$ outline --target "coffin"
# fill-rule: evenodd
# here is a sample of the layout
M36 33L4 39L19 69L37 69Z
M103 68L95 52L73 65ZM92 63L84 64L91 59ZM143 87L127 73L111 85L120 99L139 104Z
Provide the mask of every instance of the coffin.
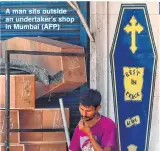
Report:
M31 64L36 65L42 68L47 69L50 75L54 75L60 71L62 71L63 75L61 79L57 82L53 83L49 85L45 85L41 82L37 82L36 87L37 93L36 98L38 98L42 96L47 96L51 94L51 93L64 92L72 91L82 85L86 82L86 74L85 57L75 56L39 56L33 55L15 54L17 55L12 55L12 59L17 59L22 60ZM2 56L4 56L5 49L6 50L14 50L35 51L56 52L69 52L80 53L84 53L84 48L82 47L66 43L41 37L16 37L3 41L2 44Z
M63 128L63 125L61 113L59 108L54 108L56 109L44 109L26 110L20 110L19 113L20 128L23 129L39 129L44 128L42 129L50 128L48 129L55 128ZM62 142L66 142L65 133L63 132L21 132L20 135L20 142L24 144L28 144L28 143L32 144L39 143L49 143ZM67 108L65 108L65 114L68 127L69 127L69 109Z
M10 108L13 109L34 109L35 107L35 97L36 93L35 88L35 76L33 75L11 75L10 78ZM5 75L0 75L0 108L5 108Z
M0 110L0 144L4 144L5 140L5 112L4 110ZM19 115L18 111L12 110L10 112L10 128L13 129L19 129ZM11 144L15 143L19 143L20 141L20 136L18 132L14 133L10 133L10 142ZM20 151L22 150L17 150ZM16 149L15 151L17 151Z

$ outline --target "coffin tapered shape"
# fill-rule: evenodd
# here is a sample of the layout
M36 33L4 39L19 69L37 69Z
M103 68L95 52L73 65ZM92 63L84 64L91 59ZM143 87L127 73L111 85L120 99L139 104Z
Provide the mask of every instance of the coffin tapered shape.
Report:
M36 87L37 85L37 93L36 97L38 98L42 96L48 96L50 93L65 92L71 91L75 89L84 84L87 80L86 76L86 72L85 57L75 56L57 56L41 55L39 56L33 55L15 54L17 55L12 55L12 59L19 59L46 69L48 70L49 74L53 75L60 71L64 72L63 73L62 79L55 83L53 83L47 86L40 82L37 82ZM79 46L74 45L58 41L47 38L41 37L15 37L10 39L9 39L2 42L2 56L4 56L5 49L6 50L13 50L34 51L38 51L43 52L41 51L50 52L65 52L84 53L84 48Z

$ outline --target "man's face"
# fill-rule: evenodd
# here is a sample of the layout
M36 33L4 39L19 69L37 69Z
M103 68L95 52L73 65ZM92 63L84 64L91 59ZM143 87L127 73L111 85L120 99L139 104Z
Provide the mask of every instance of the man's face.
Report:
M79 110L82 118L87 121L94 117L96 115L97 111L95 108L96 107L91 106L87 107L88 106L83 106L81 103L79 106Z

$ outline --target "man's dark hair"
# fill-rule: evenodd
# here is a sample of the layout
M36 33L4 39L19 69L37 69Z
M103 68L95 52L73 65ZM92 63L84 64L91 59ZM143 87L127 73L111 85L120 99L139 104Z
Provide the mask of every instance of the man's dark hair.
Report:
M92 89L90 89L86 91L81 94L79 98L79 103L85 106L94 106L96 109L101 103L101 95L99 91Z

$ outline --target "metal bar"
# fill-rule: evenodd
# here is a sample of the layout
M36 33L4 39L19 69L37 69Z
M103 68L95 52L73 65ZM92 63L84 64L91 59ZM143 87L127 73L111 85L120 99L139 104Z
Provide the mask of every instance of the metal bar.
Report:
M107 104L106 111L106 115L107 117L111 116L109 115L110 111L110 100L109 102L110 98L110 76L109 78L110 74L110 52L109 41L110 43L109 38L109 2L107 2L107 85L106 83L107 87L107 100L105 101L107 101L106 105Z
M57 128L55 129L10 129L10 132L64 132L64 128Z
M32 51L26 50L28 51L18 50L6 50L9 52L13 54L24 54L39 55L46 55L61 56L86 56L86 54L84 53L79 53L65 52L44 52L40 51L42 52L38 51Z
M10 55L8 51L5 51L5 91L6 91L5 95L6 93L5 98L5 123L6 121L5 132L6 132L5 135L6 138L5 143L5 151L9 151L10 149L10 132L9 134L10 130Z
M68 130L67 125L65 114L63 102L62 98L59 99L60 106L62 117L64 127L66 138L67 144L69 149L70 143L70 139Z

